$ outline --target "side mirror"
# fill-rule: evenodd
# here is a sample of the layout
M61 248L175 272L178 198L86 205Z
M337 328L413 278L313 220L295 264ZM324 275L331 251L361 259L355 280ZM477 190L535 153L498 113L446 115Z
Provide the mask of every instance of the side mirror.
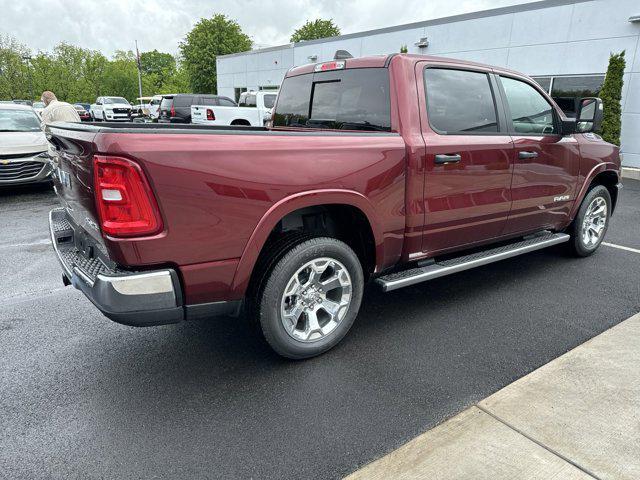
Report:
M600 98L592 97L589 97L580 99L578 112L577 113L577 126L576 131L581 133L594 132L599 131L603 118L603 103Z

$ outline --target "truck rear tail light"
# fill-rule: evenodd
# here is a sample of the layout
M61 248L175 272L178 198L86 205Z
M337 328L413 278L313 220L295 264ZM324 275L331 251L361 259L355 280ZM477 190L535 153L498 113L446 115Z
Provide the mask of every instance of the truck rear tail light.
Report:
M340 61L332 61L319 64L315 64L315 72L328 71L333 70L344 69L347 63L343 60Z
M216 120L215 115L212 109L207 109L206 112L207 120L211 120L212 121Z
M157 202L142 170L139 165L127 159L118 157L94 155L94 175L95 197L103 233L113 237L122 237L145 236L157 233L162 229L162 222Z
M175 117L176 115L175 108L172 103L172 105L170 111L170 115L171 117Z

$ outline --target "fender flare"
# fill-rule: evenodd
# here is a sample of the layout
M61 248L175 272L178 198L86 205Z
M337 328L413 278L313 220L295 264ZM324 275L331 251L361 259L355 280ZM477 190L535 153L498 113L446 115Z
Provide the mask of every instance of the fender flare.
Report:
M570 215L571 222L573 221L587 192L589 187L596 176L602 173L607 172L615 173L619 180L620 175L616 165L611 162L603 162L605 163L600 163L594 166L585 177L579 192L576 196Z
M374 208L370 201L362 194L352 190L332 189L325 189L301 192L291 195L282 199L269 208L259 221L246 244L236 270L231 289L231 298L240 298L244 295L249 283L254 267L262 249L269 235L280 220L290 213L302 208L323 205L347 205L357 208L363 212L369 223L374 237L376 256L376 265L379 265L383 257L383 233Z

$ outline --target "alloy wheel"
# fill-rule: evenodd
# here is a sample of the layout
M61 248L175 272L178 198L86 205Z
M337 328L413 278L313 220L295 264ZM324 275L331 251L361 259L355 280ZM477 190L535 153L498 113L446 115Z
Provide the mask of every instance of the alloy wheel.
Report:
M601 240L607 223L607 218L608 210L606 200L602 197L596 197L589 205L585 213L581 229L582 241L587 248L591 248L598 244Z
M283 293L281 303L281 322L286 332L295 340L306 343L319 341L333 332L344 318L349 308L352 297L352 280L347 268L335 258L323 257L309 261L296 271L289 280Z

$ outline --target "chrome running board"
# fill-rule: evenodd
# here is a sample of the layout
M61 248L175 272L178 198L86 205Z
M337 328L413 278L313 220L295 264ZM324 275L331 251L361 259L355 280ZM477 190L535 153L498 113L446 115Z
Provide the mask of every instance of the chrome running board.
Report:
M447 260L438 261L426 266L413 268L388 274L378 278L374 281L386 292L470 269L527 253L561 243L567 242L570 238L568 234L560 233L542 232L535 235L526 237L516 242L496 247Z

